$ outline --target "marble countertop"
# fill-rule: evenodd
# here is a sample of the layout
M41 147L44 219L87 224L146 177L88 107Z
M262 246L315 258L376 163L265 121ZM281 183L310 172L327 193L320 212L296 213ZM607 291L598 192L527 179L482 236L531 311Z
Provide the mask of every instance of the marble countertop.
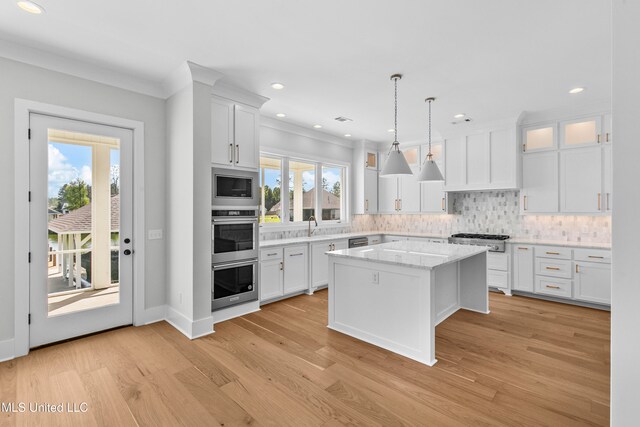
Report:
M406 232L378 231L365 231L361 232L357 232L334 234L306 236L293 238L283 239L261 240L259 246L261 248L265 248L290 245L308 243L327 241L374 235L401 236L421 238L446 239L451 235L449 234L424 233ZM544 240L513 237L506 241L507 244L520 244L537 245L554 246L571 247L589 249L598 249L611 250L611 243L597 242L580 242L566 241Z
M505 242L511 244L520 244L537 245L554 246L571 247L589 249L600 249L611 250L611 243L593 242L580 242L564 241L542 240L522 238L515 237L510 239Z
M369 261L400 266L430 270L443 265L455 262L486 252L489 247L412 241L403 241L379 244L372 246L326 252L330 256Z

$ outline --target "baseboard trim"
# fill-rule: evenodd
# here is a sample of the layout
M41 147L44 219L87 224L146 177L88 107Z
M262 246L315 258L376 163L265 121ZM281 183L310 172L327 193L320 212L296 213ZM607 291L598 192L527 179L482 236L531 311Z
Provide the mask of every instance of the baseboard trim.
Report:
M167 305L162 305L160 306L152 307L145 310L143 316L142 320L141 325L146 325L154 323L161 321L166 320L167 316Z
M173 308L169 306L167 308L165 320L184 335L191 339L192 339L191 330L191 320Z
M242 304L219 310L212 312L212 318L214 324L251 313L255 312L260 310L260 305L259 301L254 301L248 303Z
M214 329L213 327L214 323L212 315L208 317L192 322L192 335L191 339L193 339L208 335L214 333Z
M8 340L0 341L0 362L3 362L11 360L15 358L15 346L14 339L10 339Z

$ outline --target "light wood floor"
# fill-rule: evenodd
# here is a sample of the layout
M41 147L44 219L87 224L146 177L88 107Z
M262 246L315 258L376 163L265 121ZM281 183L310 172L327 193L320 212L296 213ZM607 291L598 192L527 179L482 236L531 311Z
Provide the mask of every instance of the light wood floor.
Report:
M232 425L314 426L365 425L552 425L557 426L608 425L609 413L610 313L524 298L491 294L491 315L459 311L437 328L436 350L439 362L431 368L326 329L327 291L321 291L312 296L302 296L262 307L263 311L216 325L216 334L190 342L165 322L138 328L128 327L33 351L29 356L0 364L0 402L87 402L89 410L84 414L0 414L0 425L99 425L122 426Z

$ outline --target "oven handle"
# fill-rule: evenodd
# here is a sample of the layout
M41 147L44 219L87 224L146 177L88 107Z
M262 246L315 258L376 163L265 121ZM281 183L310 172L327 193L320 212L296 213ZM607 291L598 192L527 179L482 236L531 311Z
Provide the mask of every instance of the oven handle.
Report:
M257 264L259 262L256 260L248 260L250 261L245 261L228 263L213 265L213 270L230 268L231 267L235 267L251 265Z
M212 222L217 223L227 222L232 223L242 222L251 223L257 223L259 219L255 218L214 218L213 217Z

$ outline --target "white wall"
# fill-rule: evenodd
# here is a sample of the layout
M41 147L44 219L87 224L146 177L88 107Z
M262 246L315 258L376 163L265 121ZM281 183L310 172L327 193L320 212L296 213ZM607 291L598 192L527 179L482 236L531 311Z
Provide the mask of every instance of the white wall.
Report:
M6 59L0 57L0 142L2 150L0 157L0 199L3 203L0 213L0 233L3 237L3 243L0 247L0 271L2 275L0 282L0 342L14 337L14 284L17 279L27 285L26 278L17 278L14 274L14 239L25 239L27 236L13 235L14 211L12 203L14 199L14 99L19 98L141 121L145 123L145 208L147 229L165 229L165 206L164 167L165 163L164 100L128 91ZM165 305L165 289L164 268L157 268L165 263L164 241L160 240L146 241L146 255L147 263L145 267L146 282L145 297L146 308Z
M613 0L613 7L613 147L613 191L616 196L612 222L613 264L612 310L611 383L611 425L616 426L638 425L640 415L638 392L640 385L640 253L638 247L640 240L640 172L637 165L640 158L640 122L637 117L640 112L640 56L637 51L640 38L640 28L637 23L640 16L640 2L633 0Z

